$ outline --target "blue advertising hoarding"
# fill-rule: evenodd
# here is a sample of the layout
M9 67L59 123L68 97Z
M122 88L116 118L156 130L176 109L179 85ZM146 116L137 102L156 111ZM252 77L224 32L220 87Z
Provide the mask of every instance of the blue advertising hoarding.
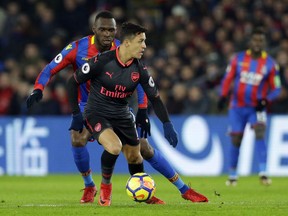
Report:
M78 173L73 160L70 141L70 135L68 129L71 120L70 117L24 117L20 118L0 117L0 175L42 175L62 173ZM162 123L157 118L151 117L151 129L152 137L149 137L149 141L155 148L159 149L181 175L194 176L214 176L223 174L228 172L228 155L230 143L229 135L227 135L228 121L226 116L202 116L193 115L189 116L172 116L172 120L179 135L179 145L174 149L166 140L163 135ZM288 176L288 116L273 116L268 119L267 135L268 155L267 163L268 173L273 176ZM247 125L242 144L238 167L240 175L249 175L257 172L257 156L254 150L254 134L249 125ZM91 166L94 173L100 173L100 160L103 149L96 141L87 143L90 155ZM128 167L124 157L121 154L115 167L115 173L128 173ZM157 172L151 168L148 163L145 163L145 170L150 173Z

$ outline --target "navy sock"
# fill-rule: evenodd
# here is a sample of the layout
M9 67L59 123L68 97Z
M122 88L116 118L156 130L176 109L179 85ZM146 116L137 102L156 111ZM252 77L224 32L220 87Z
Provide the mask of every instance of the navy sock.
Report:
M128 167L130 175L132 175L136 173L139 173L144 172L144 167L143 162L140 164L128 164Z
M74 161L77 167L79 172L81 173L86 187L95 185L92 178L92 175L90 167L90 157L87 149L85 145L84 147L72 147L73 157L74 157Z
M161 152L156 149L154 149L154 156L146 161L149 162L152 167L164 176L172 183L176 186L181 193L182 194L186 192L189 188L182 180L180 176L178 174L169 163L162 155Z
M102 154L101 159L102 181L102 183L106 184L110 184L115 164L117 159L119 155L114 155L105 150L104 151Z

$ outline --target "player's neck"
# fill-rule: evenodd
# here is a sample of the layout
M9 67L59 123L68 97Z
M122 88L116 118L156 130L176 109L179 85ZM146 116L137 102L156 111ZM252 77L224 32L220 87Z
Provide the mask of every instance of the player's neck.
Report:
M252 52L251 54L252 58L256 59L261 57L261 53L263 52Z
M111 49L111 45L110 47L105 46L101 46L100 44L95 43L95 46L99 53L101 53L107 51Z
M132 59L134 58L130 55L130 54L127 49L124 45L120 45L118 49L119 49L119 53L118 51L120 61L125 64L131 60Z

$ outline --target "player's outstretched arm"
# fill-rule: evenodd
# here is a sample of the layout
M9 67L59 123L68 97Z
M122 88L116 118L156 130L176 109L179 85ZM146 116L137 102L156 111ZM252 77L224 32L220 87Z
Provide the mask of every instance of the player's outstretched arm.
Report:
M74 43L70 44L61 51L50 63L46 65L43 69L38 75L36 80L35 80L33 92L30 94L26 101L27 108L28 108L32 107L35 102L39 102L42 99L43 95L43 91L45 87L49 82L54 75L58 73L63 69L67 67L70 64L75 61L77 48L75 41Z

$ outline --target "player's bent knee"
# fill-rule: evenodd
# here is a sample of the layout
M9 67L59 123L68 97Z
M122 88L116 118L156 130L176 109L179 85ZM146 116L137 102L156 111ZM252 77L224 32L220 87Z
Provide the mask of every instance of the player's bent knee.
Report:
M153 157L154 153L153 147L149 144L147 139L140 139L140 151L142 156L145 160L149 159Z
M114 145L116 146L111 145L107 148L105 148L105 150L114 155L119 155L121 152L122 147L120 146L118 146Z
M75 147L84 147L87 143L87 139L83 137L73 137L71 138L72 144L72 146Z
M260 124L255 126L254 125L255 135L256 139L263 139L265 135L265 131L266 127L265 125Z
M231 135L232 143L235 147L240 147L241 145L242 140L243 136L243 134L233 134L235 135Z
M125 145L124 145L122 150L128 163L135 164L142 163L143 161L143 159L140 153L140 145L132 146L127 144Z
M83 141L79 140L72 140L72 146L75 147L82 147L86 146L87 142L82 140Z
M130 164L137 164L142 162L143 160L143 159L140 154L137 155L133 154L129 154L127 158L127 162Z
M87 131L89 130L83 129L82 133L80 133L77 131L71 131L71 138L72 146L75 147L84 147L87 143L90 136L91 136L89 132Z

